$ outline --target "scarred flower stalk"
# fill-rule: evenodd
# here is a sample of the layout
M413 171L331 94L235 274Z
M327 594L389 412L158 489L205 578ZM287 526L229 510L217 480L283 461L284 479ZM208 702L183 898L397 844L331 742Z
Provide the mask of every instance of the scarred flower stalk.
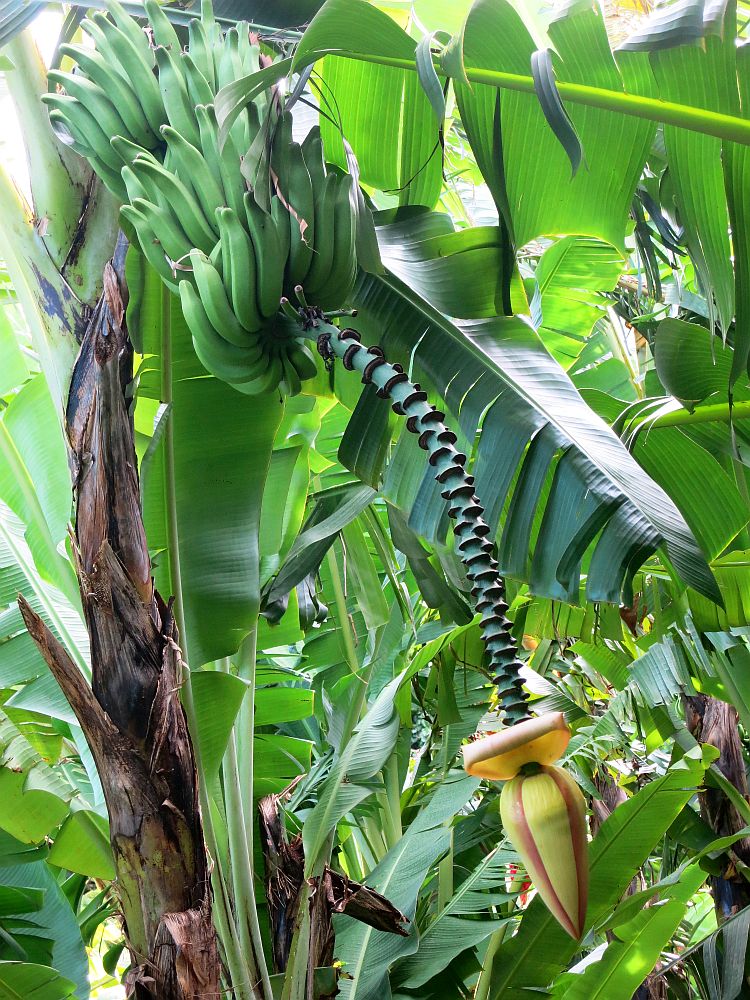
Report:
M418 436L418 444L425 450L448 505L449 516L455 520L454 529L458 551L466 569L481 620L480 625L506 723L509 727L530 717L519 669L521 664L506 615L505 586L493 553L493 544L489 537L491 530L483 518L484 511L474 491L474 478L466 472L466 456L455 448L457 437L444 423L445 414L429 403L427 395L418 384L411 382L400 365L387 362L380 347L363 347L358 333L352 329L340 330L327 322L318 309L302 309L304 323L310 334L316 336L318 349L325 360L339 359L347 370L361 372L362 383L375 385L381 398L390 399L394 412L406 418L407 429Z

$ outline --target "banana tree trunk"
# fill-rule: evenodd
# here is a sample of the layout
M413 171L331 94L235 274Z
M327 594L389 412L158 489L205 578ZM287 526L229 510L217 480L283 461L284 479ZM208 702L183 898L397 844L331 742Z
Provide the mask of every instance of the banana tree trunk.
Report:
M182 681L179 639L171 609L154 589L142 517L132 421L127 392L132 378L132 352L125 326L124 243L105 270L104 291L89 322L74 369L67 406L66 421L76 505L75 531L72 541L92 655L92 687L88 686L65 650L23 599L18 599L26 624L78 718L94 757L107 803L118 890L132 964L128 986L138 1000L176 1000L219 995L220 964L212 922L208 867L200 816L193 750L179 694Z
M748 786L739 732L737 714L734 708L726 703L705 695L698 695L685 698L687 726L699 742L713 745L720 751L716 764L723 774L735 787L744 799L748 800ZM740 838L726 854L727 862L720 876L711 876L709 881L719 923L750 904L750 886L735 864L735 857L744 866L750 865L750 838ZM699 805L702 818L719 837L735 834L748 825L721 789L709 787L699 793Z

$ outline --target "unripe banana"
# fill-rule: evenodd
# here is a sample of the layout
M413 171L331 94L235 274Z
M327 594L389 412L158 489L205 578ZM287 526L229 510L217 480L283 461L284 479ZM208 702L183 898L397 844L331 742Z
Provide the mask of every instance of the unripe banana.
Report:
M110 143L112 147L125 165L131 165L138 157L149 159L158 165L159 161L152 154L152 153L124 136L116 135L111 138Z
M159 45L154 51L159 72L159 88L169 123L189 141L194 145L199 145L200 139L195 113L195 104L190 99L181 66L177 61L177 57L168 49Z
M275 228L279 245L279 250L280 258L285 264L288 258L290 246L290 227L288 219L288 212L278 197L273 197L271 204L271 218Z
M503 825L544 903L562 926L577 941L584 931L588 891L588 862L586 816L586 803L580 790L571 776L560 767L528 764L522 772L504 785L501 796L500 809Z
M214 92L208 81L196 64L189 52L183 52L178 56L186 83L188 94L194 105L212 103L214 96Z
M43 94L41 100L50 107L58 111L68 126L69 130L75 139L80 139L83 145L89 147L97 158L106 164L118 178L121 162L109 143L109 138L104 132L91 112L74 97L55 93Z
M334 207L333 252L331 270L324 287L320 289L318 296L320 306L329 309L335 309L343 307L355 283L357 270L355 219L351 202L353 179L349 174L340 179Z
M280 383L280 390L290 396L295 396L301 392L302 387L301 380L297 372L296 368L292 365L288 355L281 359L282 369L282 379Z
M316 297L324 292L333 264L335 206L340 184L340 176L332 173L327 175L319 208L316 203L316 237L312 262L304 283L304 289L309 301L315 302Z
M283 370L280 357L276 354L266 360L266 368L264 373L252 380L236 386L239 391L248 395L258 395L274 391L278 391L283 377Z
M117 72L129 82L140 103L152 131L157 135L159 127L166 122L166 115L156 76L153 71L154 63L154 55L143 32L140 33L142 37L137 43L109 20L100 12L95 12L90 20L85 19L80 26L95 40L97 49L112 68L112 72Z
M219 144L219 130L213 105L199 105L196 109L196 115L200 132L200 147L207 162L215 177L220 178L224 192L224 204L232 208L241 219L244 210L242 193L248 188L241 172L241 161L231 135L227 137L222 149Z
M266 359L255 350L239 348L228 343L215 329L209 319L202 300L192 283L184 279L179 285L179 290L182 309L192 337L197 356L205 368L216 377L233 385L254 380L264 373L267 367Z
M195 64L206 80L213 93L217 91L212 45L209 41L202 18L193 18L190 22L188 29L189 44L188 49Z
M218 177L213 174L201 151L186 140L183 136L170 126L164 126L161 131L172 157L178 179L192 190L201 207L205 220L211 224L213 230L218 234L218 228L215 221L217 208L224 206L224 193Z
M246 329L239 322L228 299L226 290L222 276L212 264L205 254L196 249L191 252L190 258L197 287L201 300L212 325L222 338L237 347L248 348L257 340L253 332Z
M209 253L216 243L216 234L192 192L171 172L167 170L161 165L143 157L139 157L132 163L132 168L148 189L156 189L161 195L165 204L168 205L191 240L191 245Z
M286 276L286 287L292 289L299 284L303 285L312 261L315 240L314 191L308 170L299 144L292 142L285 154L288 159L288 175L289 189L285 196L289 207L290 245Z
M242 326L251 331L257 331L265 324L258 308L256 283L257 277L256 251L249 236L232 209L224 207L217 210L217 215L222 248L222 262L225 287L230 290L233 309Z
M261 209L250 192L246 192L244 197L245 211L249 233L255 249L255 256L257 268L256 295L259 311L263 317L270 318L278 311L282 292L284 261L279 243L276 227L270 215Z
M165 13L161 5L154 0L145 0L144 4L156 45L171 49L175 56L180 50L181 46L175 30Z
M192 247L191 241L180 226L178 221L170 210L147 199L134 198L132 202L133 207L143 213L148 220L149 224L161 243L165 251L172 261L184 265Z
M287 349L287 356L289 361L294 367L301 381L305 381L309 379L314 378L317 374L317 367L314 356L304 342L298 341L293 341Z
M82 45L62 44L58 48L61 55L67 56L76 62L80 68L93 83L99 86L116 108L126 127L128 136L138 144L150 149L158 145L160 140L151 129L143 108L130 83L110 67L100 52Z
M137 242L146 259L157 272L167 287L176 294L178 290L178 284L170 265L148 219L144 213L132 205L124 205L121 209L121 218L131 225L137 237Z

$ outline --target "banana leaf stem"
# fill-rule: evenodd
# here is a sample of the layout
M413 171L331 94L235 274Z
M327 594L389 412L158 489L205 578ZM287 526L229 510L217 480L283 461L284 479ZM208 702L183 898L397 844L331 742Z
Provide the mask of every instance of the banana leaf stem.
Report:
M738 117L691 106L588 85L556 80L556 87L562 100L673 126L743 144L750 144L750 121ZM465 76L469 83L478 83L502 90L509 90L536 95L534 79L530 76L477 67L465 67ZM351 49L336 49L336 56L416 72L418 67L413 59L382 54L358 52ZM298 70L322 57L326 50L302 50L294 69ZM439 76L446 78L447 74L436 58L435 69Z
M505 586L493 554L494 546L489 537L491 528L483 519L484 510L475 494L473 477L466 473L466 456L456 450L457 437L444 423L444 414L429 403L427 395L417 383L412 383L400 365L388 363L379 347L366 347L361 344L359 334L353 329L340 330L327 322L319 309L302 309L300 316L306 335L316 341L318 350L326 361L340 360L346 370L360 372L363 383L375 385L379 397L391 400L394 412L406 418L407 429L418 436L419 446L427 452L427 459L447 501L449 517L455 519L454 530L457 548L471 582L477 610L481 615L480 627L507 724L511 725L529 718L529 710L519 670L521 664L506 615Z
M683 408L662 414L647 422L648 430L662 427L689 426L711 422L721 422L726 423L750 417L750 401L737 401L731 406L727 403L721 403L702 405L691 411Z
M237 725L230 742L230 753L235 753L234 770L238 784L239 799L238 803L242 829L236 832L234 843L237 859L244 869L243 884L243 897L246 913L238 913L239 918L248 922L251 940L264 1000L272 1000L272 989L264 951L258 915L254 881L254 827L255 817L253 791L254 785L254 740L257 651L257 622L242 643L237 660L239 675L249 685L241 706Z

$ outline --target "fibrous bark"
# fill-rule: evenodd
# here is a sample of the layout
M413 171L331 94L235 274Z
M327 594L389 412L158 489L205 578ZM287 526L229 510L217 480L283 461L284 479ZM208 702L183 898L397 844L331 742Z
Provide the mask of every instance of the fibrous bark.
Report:
M106 269L103 294L89 322L73 374L66 416L76 507L73 547L85 618L91 642L92 686L88 685L65 650L21 596L18 602L29 630L72 707L92 751L106 799L119 896L132 963L128 979L129 994L140 1000L178 1000L219 995L219 960L212 922L208 866L203 837L192 746L179 694L182 681L179 639L171 609L154 589L141 511L137 467L128 392L132 376L132 353L124 322L123 247Z
M308 948L307 999L326 1000L328 993L324 996L315 991L315 970L331 966L335 956L335 938L331 916L343 913L378 930L406 936L408 919L378 892L352 880L326 865L321 875L308 879L310 924ZM287 840L278 805L288 791L279 795L267 795L258 803L260 836L266 871L266 894L271 932L274 970L280 972L286 971L296 926L299 922L301 901L303 897L305 860L301 836Z
M721 754L715 764L722 773L735 787L743 798L748 799L748 786L739 733L737 712L730 704L705 695L685 697L687 726L699 742L715 746ZM750 838L739 838L728 851L723 871L720 876L712 875L709 880L719 923L750 903L750 885L737 869L735 858L745 866L750 865ZM735 834L747 825L729 798L718 788L707 787L698 794L701 817L719 837Z

